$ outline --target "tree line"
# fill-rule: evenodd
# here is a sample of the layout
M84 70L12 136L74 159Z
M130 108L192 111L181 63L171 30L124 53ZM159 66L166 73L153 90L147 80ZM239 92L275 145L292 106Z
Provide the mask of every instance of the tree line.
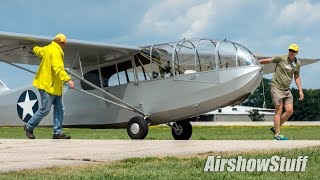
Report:
M293 96L294 106L294 111L293 115L289 118L289 120L294 121L320 121L320 89L303 89L304 95L304 99L303 101L299 101L299 93L298 89L294 88L290 88ZM270 84L271 80L269 79L263 78L262 82L258 87L241 105L247 106L258 107L263 107L265 101L265 106L265 107L273 109L274 107L271 97L270 90ZM265 95L264 97L263 95L264 93ZM265 100L264 99L265 96Z

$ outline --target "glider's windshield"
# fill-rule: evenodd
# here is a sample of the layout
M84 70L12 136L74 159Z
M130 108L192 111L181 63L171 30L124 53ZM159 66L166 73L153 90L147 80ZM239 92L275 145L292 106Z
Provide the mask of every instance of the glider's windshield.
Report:
M257 60L255 56L246 48L240 44L225 40L221 41L215 41L206 39L194 40L189 40L183 39L181 41L163 44L159 44L153 45L149 47L145 47L145 56L150 59L150 62L153 62L159 66L163 67L166 66L170 66L173 71L170 73L178 74L182 74L186 72L199 72L203 71L223 69L228 68L234 68L242 66L248 66L257 65Z

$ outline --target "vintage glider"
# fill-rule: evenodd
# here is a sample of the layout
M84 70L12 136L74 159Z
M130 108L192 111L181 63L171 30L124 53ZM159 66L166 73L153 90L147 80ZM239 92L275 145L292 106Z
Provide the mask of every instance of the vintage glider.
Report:
M207 39L183 39L179 41L140 47L120 46L109 44L76 40L69 40L64 49L65 55L65 66L70 74L75 78L75 90L70 90L64 94L65 113L64 127L107 128L127 128L128 135L133 139L145 139L150 125L166 124L172 128L172 134L175 139L181 140L190 138L192 134L192 127L189 121L192 118L224 106L242 101L255 90L261 81L263 74L263 70L256 57L245 47L237 43L225 40L219 41ZM37 89L29 86L11 90L5 89L0 92L0 119L2 126L11 126L22 125L31 118L41 103ZM31 53L31 48L36 45L44 46L50 43L53 38L49 37L12 33L0 32L0 60L4 62L32 73L34 72L24 68L19 64L39 65L40 60ZM41 122L41 125L50 125L52 120L52 113Z

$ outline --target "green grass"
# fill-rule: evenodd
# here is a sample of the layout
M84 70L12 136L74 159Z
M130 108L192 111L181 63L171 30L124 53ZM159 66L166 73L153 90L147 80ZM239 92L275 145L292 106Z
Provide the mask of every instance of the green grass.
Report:
M270 126L193 126L193 132L192 139L195 140L267 140L273 138L269 131ZM72 136L72 139L129 139L127 134L126 129L73 129L65 128L64 132ZM285 126L281 128L281 132L288 137L293 140L320 140L320 130L319 126ZM149 132L146 139L155 139L160 140L164 139L169 140L173 139L171 132L171 128L164 126L152 126L149 128ZM2 127L0 130L0 138L4 139L25 139L24 131L22 127ZM50 139L52 135L52 128L39 127L35 129L34 133L37 139Z
M21 171L5 173L0 174L0 179L72 179L76 180L81 179L160 179L250 179L272 179L276 180L281 179L288 179L292 180L297 179L319 179L320 175L320 147L314 147L312 148L308 148L291 150L275 151L236 152L220 153L216 152L186 157L159 157L137 158L131 158L110 163L95 163L77 166L67 166L42 169L25 170ZM221 155L224 158L236 158L240 155L247 159L252 158L270 158L275 155L288 158L296 158L299 156L309 156L305 172L229 172L225 171L221 172L204 172L203 170L208 155L213 156Z

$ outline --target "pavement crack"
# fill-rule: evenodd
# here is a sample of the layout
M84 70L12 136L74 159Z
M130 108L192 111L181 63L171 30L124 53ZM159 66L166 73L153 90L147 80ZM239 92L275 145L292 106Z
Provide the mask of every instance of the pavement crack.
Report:
M95 161L89 158L72 158L68 157L66 158L54 158L54 159L58 160L62 160L77 161L89 161L93 162Z

